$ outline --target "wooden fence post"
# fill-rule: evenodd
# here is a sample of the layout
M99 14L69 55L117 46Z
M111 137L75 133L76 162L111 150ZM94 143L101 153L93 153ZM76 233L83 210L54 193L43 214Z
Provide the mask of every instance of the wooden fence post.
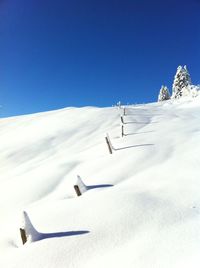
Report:
M121 119L121 123L124 124L125 124L123 117L122 115L120 118Z
M109 151L110 154L112 154L112 150L111 146L107 137L105 137L106 141Z
M25 229L20 228L20 232L23 245L27 242L27 238Z
M124 129L124 125L122 123L121 127L122 127L121 131L122 137L125 136Z
M108 133L105 138L106 140L107 145L109 150L109 153L112 154L112 145L109 138Z
M78 185L74 185L75 193L76 191L77 196L81 196L81 192Z
M124 106L124 112L123 114L125 117L126 113L125 108Z

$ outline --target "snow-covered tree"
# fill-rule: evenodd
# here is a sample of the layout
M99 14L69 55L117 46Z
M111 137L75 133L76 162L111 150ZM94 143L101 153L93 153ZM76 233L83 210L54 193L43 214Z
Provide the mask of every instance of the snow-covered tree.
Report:
M161 101L169 100L170 98L170 94L168 89L167 86L163 86L162 84L162 86L159 93L158 98L159 103Z
M180 98L180 97L188 95L190 91L189 87L191 84L191 80L190 75L188 71L186 66L182 67L183 66L178 66L176 74L174 78L173 86L172 91L172 98Z
M190 85L189 88L190 92L190 96L192 97L196 97L200 95L200 85Z

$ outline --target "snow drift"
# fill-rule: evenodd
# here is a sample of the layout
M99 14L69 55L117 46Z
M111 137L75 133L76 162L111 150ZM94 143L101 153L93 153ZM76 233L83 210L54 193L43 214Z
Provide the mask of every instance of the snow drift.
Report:
M126 116L123 116L124 136L121 138L121 119L122 111L116 107L106 108L87 107L83 108L70 108L31 115L0 119L0 211L1 215L0 226L0 267L6 268L71 267L135 267L139 268L154 267L199 267L200 235L200 183L199 174L200 170L199 159L200 135L200 98L186 99L126 107ZM25 228L29 234L29 243L22 245L19 228ZM105 140L105 135L108 131L115 152L110 155ZM85 194L77 197L73 187L76 182ZM25 222L22 224L24 210Z

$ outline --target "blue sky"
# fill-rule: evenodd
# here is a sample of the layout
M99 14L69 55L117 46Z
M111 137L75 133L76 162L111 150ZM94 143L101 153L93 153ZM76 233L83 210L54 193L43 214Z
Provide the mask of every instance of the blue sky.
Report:
M176 1L120 0L55 0L0 0L0 102L2 106L0 110L0 117L50 110L70 106L110 106L116 104L119 100L123 103L143 103L156 101L159 90L162 84L166 84L171 91L173 79L177 66L186 64L194 84L200 84L200 0Z

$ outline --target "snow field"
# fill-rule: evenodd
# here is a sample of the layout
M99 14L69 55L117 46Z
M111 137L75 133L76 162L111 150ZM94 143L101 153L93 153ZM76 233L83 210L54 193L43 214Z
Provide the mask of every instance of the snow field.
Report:
M140 267L198 267L200 243L200 200L199 163L198 150L200 143L200 106L199 97L192 101L189 99L144 105L126 107L127 114L124 118L125 137L121 138L120 112L116 107L110 108L69 108L55 111L0 120L0 210L1 214L0 229L0 267L10 268L63 267ZM22 245L19 233L23 218L22 211L27 212L32 224L40 235L35 242ZM77 182L78 174L88 189L78 198L73 187ZM115 150L110 156L104 137L107 131Z

